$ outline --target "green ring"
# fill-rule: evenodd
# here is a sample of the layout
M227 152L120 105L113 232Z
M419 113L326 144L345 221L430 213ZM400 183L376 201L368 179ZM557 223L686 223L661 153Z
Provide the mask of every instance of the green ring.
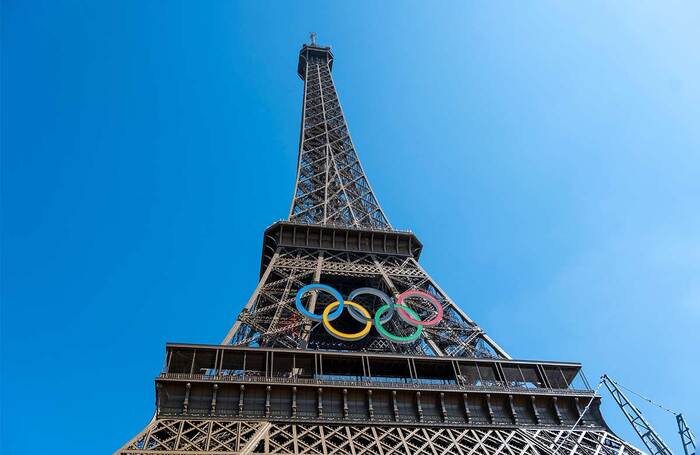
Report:
M413 334L406 336L398 336L390 333L382 326L381 319L382 314L390 308L390 305L386 304L377 310L374 317L374 323L377 330L381 336L390 341L397 343L409 343L414 341L419 338L422 333L423 329L422 325L417 326L415 331ZM419 315L412 309L404 305L394 304L395 307L404 309L413 319L419 320Z

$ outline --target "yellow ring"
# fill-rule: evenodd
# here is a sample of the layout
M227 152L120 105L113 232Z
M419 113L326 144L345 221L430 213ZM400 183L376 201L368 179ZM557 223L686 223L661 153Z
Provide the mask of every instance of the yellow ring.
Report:
M371 317L367 309L355 302L345 300L344 304L358 309L368 320L362 330L356 333L350 334L338 331L338 330L331 326L328 316L333 309L339 305L338 301L333 302L326 306L322 314L322 318L323 324L326 329L332 336L345 341L357 341L365 337L370 331L372 324Z

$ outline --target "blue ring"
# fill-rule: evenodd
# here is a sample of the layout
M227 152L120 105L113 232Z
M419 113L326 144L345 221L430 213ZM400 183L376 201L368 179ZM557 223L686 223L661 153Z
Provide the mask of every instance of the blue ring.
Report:
M305 293L313 289L318 289L323 290L331 294L339 303L338 308L332 313L328 315L328 320L331 321L339 317L344 309L344 301L341 294L335 289L327 285L314 283L302 287L297 293L295 298L297 310L308 318L317 321L322 321L322 315L317 315L307 310L304 306L301 299Z

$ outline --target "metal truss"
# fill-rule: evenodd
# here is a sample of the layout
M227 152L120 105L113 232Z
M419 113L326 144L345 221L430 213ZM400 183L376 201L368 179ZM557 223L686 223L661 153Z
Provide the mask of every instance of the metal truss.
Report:
M337 94L330 70L332 56L327 48L310 48L308 52L302 54L303 67L299 70L305 82L304 89L303 111L297 175L294 196L289 215L289 221L326 225L340 225L378 229L392 229L373 192L355 150Z
M606 431L548 429L472 428L412 426L374 426L362 424L331 425L262 421L240 421L181 419L154 419L146 429L115 453L122 455L139 455L163 453L178 454L285 454L414 455L419 454L502 455L641 455L642 452Z
M255 292L222 344L330 350L396 352L414 355L427 355L467 357L509 358L507 354L445 294L414 258L292 248L279 248L271 260ZM302 317L295 308L295 295L300 288L315 281L331 283L345 294L356 287L370 286L382 289L391 295L397 295L408 289L420 289L433 295L444 304L445 314L441 323L425 330L421 339L412 344L398 345L387 341L374 331L362 341L351 343L341 341L327 334L323 328ZM432 317L433 306L416 300L412 306L426 319ZM412 327L397 321L391 321L387 326L395 333L403 335L411 331ZM319 293L311 297L309 307L330 303L330 296ZM381 303L373 296L359 297L365 307L376 310Z
M685 455L695 455L695 438L691 430L687 425L685 420L682 414L678 413L676 416L677 423Z
M582 418L577 396L568 410L560 396L570 396L569 381L558 368L563 384L547 384L550 389L540 397L534 390L528 399L511 390L506 393L481 378L481 372L493 365L493 378L509 378L509 355L457 306L417 262L422 245L414 235L393 230L368 181L353 145L331 74L333 58L330 48L317 46L314 40L300 52L299 73L305 83L297 175L289 220L265 231L261 280L221 344L246 347L170 347L166 371L157 380L157 413L147 427L117 452L122 455L169 454L343 454L397 455L401 454L518 455L636 455L642 453L610 433L602 420L596 424L584 419L574 431L565 426L570 411ZM373 328L364 339L349 343L330 336L322 326L298 313L294 297L303 286L314 283L330 284L344 296L361 287L373 287L394 298L408 290L420 290L435 297L445 310L441 322L423 329L420 339L407 344L389 342ZM442 362L450 364L456 380L450 387L477 386L484 390L437 391L428 381L408 390L379 381L375 384L329 384L326 393L316 381L330 381L346 374L345 365L357 365L330 360L318 378L298 378L294 361L308 353L323 366L324 352L351 351L355 354L334 354L346 360L357 353L362 368L381 353L396 353L405 356L436 356L450 359L413 359L411 378L418 379L420 362L430 363L429 369ZM328 293L312 291L303 296L307 310L317 313L334 299ZM434 317L436 309L421 299L409 297L405 300L424 322ZM332 323L337 330L354 334L359 323L345 312ZM416 328L394 317L384 325L393 335L406 336ZM355 299L373 315L383 303L376 296L364 294ZM416 407L417 423L397 419L407 405ZM287 371L284 356L275 357L274 352L290 352L280 347L297 350ZM459 423L446 417L459 408L460 398L466 417ZM395 420L372 420L375 405L385 406L378 416L393 414ZM474 363L480 383L472 383L464 360ZM345 407L335 420L323 422L341 402ZM533 375L547 377L543 366L532 367ZM473 406L487 419L469 419ZM288 385L290 414L274 414L279 409L286 409ZM216 415L230 404L238 413ZM244 351L241 366L237 366L236 351ZM257 359L265 366L253 367L245 361ZM298 419L305 412L314 413L308 420ZM288 376L276 376L278 364ZM366 415L355 412L366 404L368 410ZM518 366L523 385L527 380ZM533 413L530 421L526 420L530 407ZM497 362L478 358L505 359ZM322 414L325 393L326 412Z
M325 251L321 249L277 248L261 278L258 287L224 340L223 344L272 347L378 351L422 355L509 358L507 354L486 335L482 329L456 306L420 266L414 257ZM337 226L388 231L392 229L369 184L352 142L331 74L332 56L330 49L312 45L303 47L300 57L299 75L304 79L303 114L296 185L289 217L289 222L326 226ZM295 308L295 297L298 290L306 284L323 282L348 291L363 286L376 287L395 297L404 290L419 289L438 297L445 309L443 321L437 326L425 329L422 338L411 345L398 345L389 342L374 332L361 342L349 343L333 338L321 327L302 317ZM393 320L387 328L398 335L406 335L415 328ZM312 293L308 305L310 309L330 302L321 293ZM411 303L422 317L431 318L432 306L418 302ZM380 302L371 296L364 296L363 306L376 311Z
M632 426L652 455L672 455L672 451L650 424L639 410L627 397L618 386L618 384L606 375L603 375L602 382L606 387Z

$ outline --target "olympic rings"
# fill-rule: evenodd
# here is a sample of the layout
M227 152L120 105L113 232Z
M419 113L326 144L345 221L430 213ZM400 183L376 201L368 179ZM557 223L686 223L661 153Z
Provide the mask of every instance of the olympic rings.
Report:
M384 303L390 307L390 311L381 322L383 324L389 321L393 317L394 311L394 302L386 293L374 288L365 287L356 289L349 294L347 299L352 300L359 295L367 294L379 297ZM350 307L348 310L351 316L359 322L371 322L372 318L368 314L364 316L358 313L354 307Z
M390 341L397 343L409 343L419 338L423 330L423 325L417 325L416 329L413 334L406 336L398 336L390 333L384 328L381 322L381 314L391 307L389 305L385 305L380 307L375 314L374 320L377 330L381 336ZM415 311L406 306L397 303L395 306L401 311L407 312L409 314L416 320L419 316Z
M344 307L344 301L341 294L335 289L327 285L315 283L302 287L297 293L295 298L297 310L308 318L317 321L322 321L323 316L312 313L305 308L300 298L307 292L313 289L319 289L328 292L335 298L338 303L338 309L332 314L328 315L328 320L334 320L340 316Z
M435 297L425 292L418 290L408 290L399 295L396 306L399 307L398 312L401 317L408 323L415 326L433 326L439 323L443 317L443 307ZM428 321L422 321L406 313L404 304L405 298L410 296L418 296L429 300L435 307L437 311L437 315L432 319Z
M365 337L370 331L372 324L369 312L363 307L357 303L349 300L345 300L345 304L352 308L359 310L367 320L364 328L360 331L356 333L350 334L338 331L338 330L331 326L328 316L328 314L332 308L339 305L338 300L328 305L324 310L322 316L323 324L327 331L333 336L344 341L358 341Z
M343 300L340 292L328 285L314 283L302 287L297 293L295 299L296 307L301 314L310 319L322 323L327 332L334 337L344 341L358 341L366 337L374 324L379 334L384 338L395 343L411 343L420 337L425 327L436 326L443 318L444 310L437 298L432 295L417 289L408 290L397 296L396 302L385 293L377 289L365 287L356 289L350 293L347 300ZM328 304L320 315L311 312L304 307L302 296L313 289L324 291L332 295L336 300ZM332 326L330 322L338 318L342 313L346 304L351 317L365 326L357 333L344 333ZM407 306L405 300L410 297L418 297L428 300L435 308L437 313L431 320L421 321L418 312ZM410 335L404 336L395 335L389 332L383 325L390 321L395 312L402 320L416 328ZM362 294L368 294L377 297L384 303L372 317L367 309L352 300Z

